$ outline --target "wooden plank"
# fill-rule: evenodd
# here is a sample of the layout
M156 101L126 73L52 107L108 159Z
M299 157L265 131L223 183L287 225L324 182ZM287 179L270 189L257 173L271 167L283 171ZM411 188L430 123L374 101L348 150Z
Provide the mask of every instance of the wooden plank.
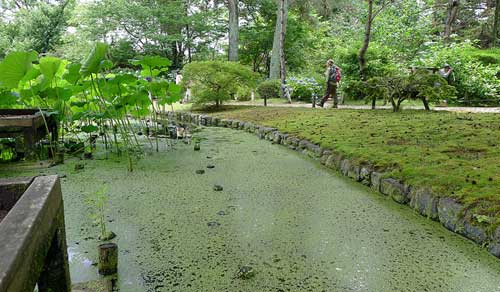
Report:
M32 126L33 118L35 117L28 119L14 119L10 118L8 119L4 118L0 118L0 128L5 127L30 127Z

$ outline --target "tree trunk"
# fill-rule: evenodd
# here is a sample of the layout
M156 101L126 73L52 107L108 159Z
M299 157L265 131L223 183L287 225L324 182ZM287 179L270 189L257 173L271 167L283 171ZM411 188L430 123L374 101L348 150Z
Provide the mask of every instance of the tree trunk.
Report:
M500 20L500 0L496 0L495 12L494 17L494 22L492 34L493 40L492 45L493 47L497 47L499 43L498 38L498 28Z
M373 18L373 0L368 0L368 12L367 21L365 27L364 41L362 46L359 52L358 58L359 64L359 71L361 80L366 81L366 65L367 67L366 53L369 47L371 35L371 30Z
M286 19L286 0L282 0L280 4L281 23L280 42L280 69L281 85L283 96L287 98L289 103L291 103L291 98L289 93L286 87L286 72L285 47L286 25L285 23Z
M453 25L455 22L458 15L459 8L460 4L460 0L449 0L448 3L447 12L447 16L445 26L444 37L446 41L448 40L451 34L453 29Z
M427 97L422 97L422 101L425 109L426 111L430 111L430 107L428 102L426 98Z
M239 31L239 17L238 0L228 0L229 12L229 48L228 57L229 61L238 62L238 53Z
M273 46L270 65L270 73L269 75L270 79L281 79L281 50L285 48L280 47L283 45L281 42L282 35L284 35L286 30L287 19L288 13L288 0L278 0L278 5L276 26L274 34Z
M191 36L190 27L188 23L186 26L186 44L188 55L188 62L191 63L192 61L192 56L191 41L192 37Z
M389 100L392 106L393 110L393 112L397 112L397 105L393 97L391 96Z
M371 35L371 30L373 18L373 0L368 0L368 14L366 23L365 28L364 39L363 44L360 50L358 55L359 69L360 78L362 81L366 81L366 65L367 67L366 53L369 47ZM375 109L376 102L376 98L374 96L372 99L372 109Z

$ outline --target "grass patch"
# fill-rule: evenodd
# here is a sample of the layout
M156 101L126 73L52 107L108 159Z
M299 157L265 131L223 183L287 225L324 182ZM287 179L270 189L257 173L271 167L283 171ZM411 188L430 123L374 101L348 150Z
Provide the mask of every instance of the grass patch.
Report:
M208 111L215 116L253 122L257 124L277 128L281 131L310 141L326 148L335 149L352 158L372 164L376 167L390 170L390 176L404 180L414 186L432 186L433 190L441 196L453 197L473 208L480 214L500 218L500 114L475 114L444 112L406 111L398 113L381 110L374 111L342 110L317 110L302 108L227 107L217 111Z

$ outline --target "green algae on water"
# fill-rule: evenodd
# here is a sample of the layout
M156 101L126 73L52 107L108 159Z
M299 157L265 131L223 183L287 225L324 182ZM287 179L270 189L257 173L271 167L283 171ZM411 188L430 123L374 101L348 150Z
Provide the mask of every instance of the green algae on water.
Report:
M133 173L127 173L126 162L119 159L101 160L98 153L95 160L85 162L85 169L76 173L73 166L81 161L70 159L66 164L44 170L68 175L62 180L68 244L71 256L70 267L74 283L97 279L96 254L98 227L93 225L84 202L85 195L96 191L102 181L108 185L109 209L106 218L108 226L119 236L113 240L120 246L118 280L120 291L389 291L500 291L500 262L484 249L399 205L283 147L262 141L249 134L221 128L208 128L197 134L203 138L200 151L194 152L192 146L177 142L173 150L147 155L139 161ZM254 276L243 279L236 276L242 266L252 267ZM200 175L195 170L203 169L209 164L217 166ZM213 192L215 183L224 186L224 192Z

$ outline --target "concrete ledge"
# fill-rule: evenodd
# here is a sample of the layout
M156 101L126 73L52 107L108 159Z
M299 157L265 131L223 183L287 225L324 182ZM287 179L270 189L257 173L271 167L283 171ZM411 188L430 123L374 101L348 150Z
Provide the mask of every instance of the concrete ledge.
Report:
M416 188L396 179L387 177L383 170L375 169L369 164L360 164L354 159L346 157L333 149L325 149L307 140L295 137L279 132L278 129L256 125L252 123L213 117L210 122L196 123L200 125L226 127L242 130L254 134L260 138L268 140L276 144L280 144L318 161L327 167L338 171L344 175L371 188L375 191L390 197L396 202L407 205L420 214L429 218L440 222L444 227L465 237L483 246L487 246L490 253L500 258L500 226L491 235L487 231L487 226L476 224L470 220L471 216L465 216L464 206L452 198L441 197L431 191L430 187ZM179 114L167 113L167 117L178 120ZM201 115L185 113L192 116L195 121Z
M42 292L55 291L70 291L70 283L65 236L63 204L60 184L57 176L36 177L0 224L0 292L15 292L33 291L36 284L38 284L38 291Z
M16 203L24 192L32 182L34 178L32 177L27 177L23 178L16 178L0 179L0 210L2 213L6 213L13 208ZM0 217L1 222L1 216Z

